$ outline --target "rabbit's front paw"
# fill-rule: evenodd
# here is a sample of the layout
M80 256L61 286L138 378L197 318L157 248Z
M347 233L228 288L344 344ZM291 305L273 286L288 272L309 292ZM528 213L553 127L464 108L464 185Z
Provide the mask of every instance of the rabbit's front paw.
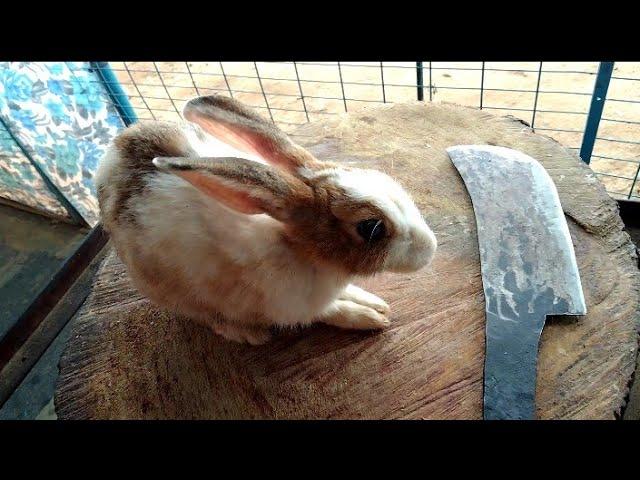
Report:
M216 333L228 340L240 343L247 343L253 345L261 345L267 342L271 339L271 332L266 328L262 327L238 325L224 322L214 324L213 328Z
M338 299L334 301L324 314L319 320L326 324L346 329L371 330L383 329L389 326L390 322L386 315L371 307L349 300Z
M354 285L349 284L340 295L338 299L348 300L361 305L369 307L386 316L390 311L389 305L383 300L375 295L360 288Z

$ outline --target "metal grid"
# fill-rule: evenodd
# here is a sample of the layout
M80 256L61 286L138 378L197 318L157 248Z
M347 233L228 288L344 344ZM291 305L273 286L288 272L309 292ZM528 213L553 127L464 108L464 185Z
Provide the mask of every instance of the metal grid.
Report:
M362 63L340 62L111 62L108 68L114 76L105 80L107 85L118 83L132 106L131 120L180 120L183 105L193 96L220 93L234 97L259 110L285 131L290 132L303 123L343 112L354 111L367 104L415 101L448 101L513 115L529 123L536 131L553 137L570 148L581 154L614 198L640 199L640 72L640 63L616 63L607 76L608 90L593 89L602 74L602 66L598 63L521 62L517 63L483 62L463 63L425 62L374 62ZM603 92L601 116L595 117L594 98ZM593 152L584 157L585 143L589 143ZM93 68L106 69L106 64L94 64ZM117 94L105 100L119 99Z

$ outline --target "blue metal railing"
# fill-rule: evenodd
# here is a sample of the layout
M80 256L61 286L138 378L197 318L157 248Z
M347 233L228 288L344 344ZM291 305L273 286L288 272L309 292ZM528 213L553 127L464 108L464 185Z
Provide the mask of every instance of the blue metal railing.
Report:
M416 62L417 76L417 101L424 101L424 89L423 66L423 62Z
M600 122L606 99L607 92L612 75L614 66L614 62L601 62L598 69L590 107L584 131L582 143L580 150L580 157L586 164L590 164Z
M124 123L128 126L138 121L138 118L129 100L129 97L123 89L115 74L107 62L90 62L92 67L95 71L108 93L111 100L121 117Z

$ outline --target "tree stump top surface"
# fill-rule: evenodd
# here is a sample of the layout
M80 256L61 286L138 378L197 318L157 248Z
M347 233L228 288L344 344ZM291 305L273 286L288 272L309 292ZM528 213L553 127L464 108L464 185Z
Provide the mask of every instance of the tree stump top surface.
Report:
M513 118L494 116L478 110L447 104L382 105L302 126L292 137L322 159L374 167L395 177L412 195L439 239L438 251L431 267L412 274L383 274L357 283L384 298L391 306L392 327L380 333L347 332L322 325L280 334L265 346L254 347L228 343L201 326L154 307L132 288L123 265L112 251L97 276L92 294L79 312L71 339L61 360L55 405L60 419L257 418L481 419L482 411L485 311L474 213L464 185L444 149L456 144L492 144L521 150L541 162L555 181L575 246L588 312L586 317L549 319L541 337L536 400L538 418L614 418L624 405L636 359L640 277L634 247L624 229L615 204L587 166L571 151Z

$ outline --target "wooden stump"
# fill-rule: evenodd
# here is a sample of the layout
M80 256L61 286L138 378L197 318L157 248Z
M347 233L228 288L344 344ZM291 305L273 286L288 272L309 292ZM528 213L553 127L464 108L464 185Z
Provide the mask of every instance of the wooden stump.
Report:
M444 149L455 144L493 144L518 149L541 161L555 181L573 238L589 313L586 317L550 319L542 335L537 386L537 414L539 418L615 418L624 404L636 358L640 279L635 249L624 229L615 204L587 166L574 153L547 137L535 133L515 118L493 116L483 111L445 104L381 105L359 112L300 127L294 138L322 159L367 165L388 172L409 190L437 235L439 247L432 267L413 274L381 275L359 283L387 300L392 309L392 328L380 333L349 332L323 326L278 335L271 343L256 348L227 342L196 324L155 308L133 290L123 266L112 252L99 272L92 294L81 310L71 340L62 359L56 399L58 416L67 419L264 418L482 419L482 391L485 314L474 214L464 185Z

